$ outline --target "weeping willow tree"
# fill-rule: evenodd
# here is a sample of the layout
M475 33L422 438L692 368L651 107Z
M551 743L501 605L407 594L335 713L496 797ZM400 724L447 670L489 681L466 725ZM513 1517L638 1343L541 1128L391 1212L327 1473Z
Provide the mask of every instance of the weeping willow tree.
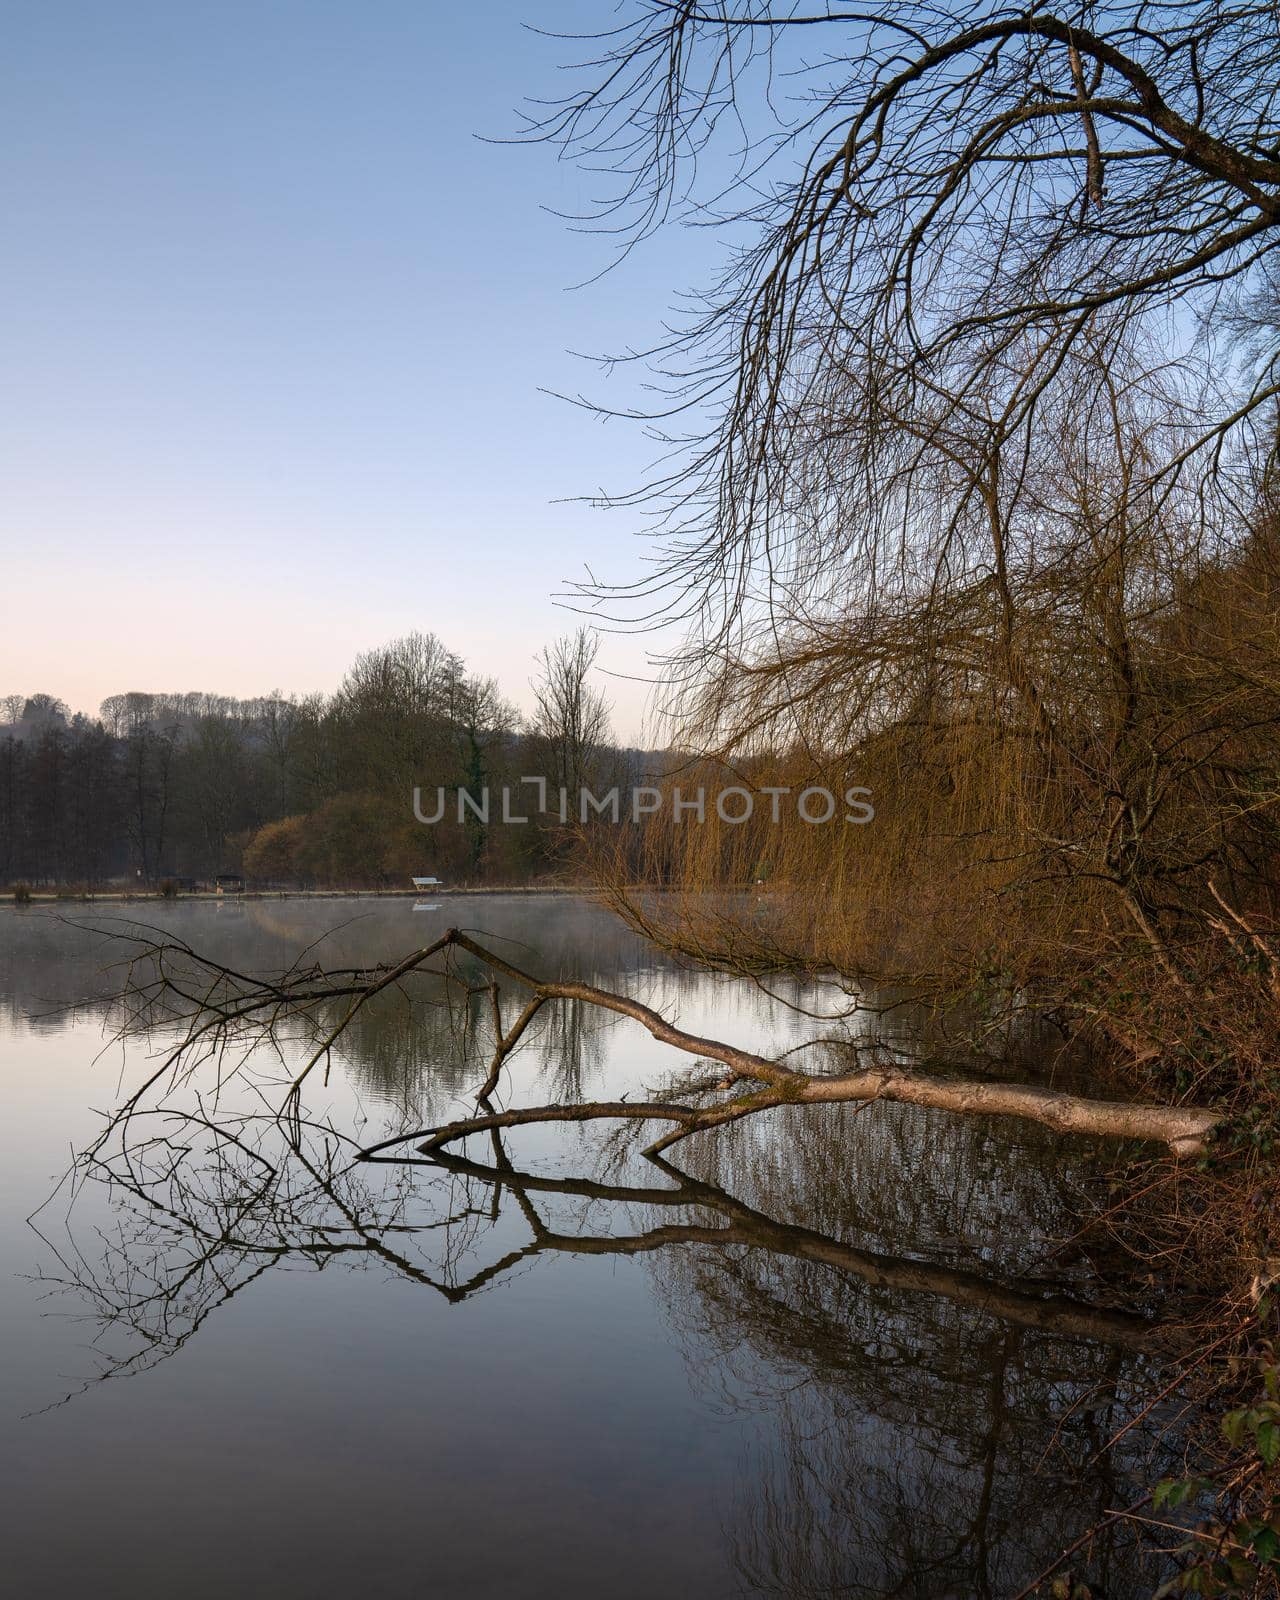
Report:
M695 765L757 788L867 785L876 799L872 826L814 827L789 810L678 830L659 820L601 861L617 903L656 937L740 969L799 963L962 986L992 972L1015 982L1135 961L1174 992L1200 980L1202 958L1262 971L1252 999L1259 1027L1275 1025L1275 860L1280 677L1273 477L1277 435L1275 244L1280 237L1280 39L1272 6L1205 4L1020 5L945 3L810 9L755 0L727 7L641 0L599 41L581 91L538 111L534 130L617 177L602 219L639 237L677 213L727 230L725 272L651 360L667 393L651 414L669 447L653 480L618 501L657 516L657 564L641 583L590 591L609 615L681 618L686 642L667 658L664 708ZM743 912L700 892L763 881L771 894ZM700 894L647 900L632 885L656 880ZM713 195L685 177L710 170Z
M1167 456L1186 428L1166 406L1154 417L1116 364L1088 367L1042 416L1044 432L1005 486L995 457L995 495L976 496L954 521L944 522L951 485L939 478L915 496L911 534L895 553L871 548L819 605L790 588L772 610L768 641L721 649L681 686L685 741L702 750L705 787L740 783L760 797L747 821L708 806L701 826L673 826L669 807L602 862L621 902L669 936L727 961L759 968L796 959L856 975L960 983L976 973L1001 972L1018 981L1089 971L1102 956L1139 955L1168 977L1226 904L1243 916L1273 915L1277 734L1280 729L1280 551L1272 519L1236 520L1216 492L1217 518L1205 517L1206 493L1151 482L1149 464ZM808 785L874 797L874 818L812 822L796 802L764 801L781 787L798 796ZM744 917L704 896L642 900L629 891L631 881L697 887L765 884L770 893ZM832 507L831 523L848 530L864 507Z

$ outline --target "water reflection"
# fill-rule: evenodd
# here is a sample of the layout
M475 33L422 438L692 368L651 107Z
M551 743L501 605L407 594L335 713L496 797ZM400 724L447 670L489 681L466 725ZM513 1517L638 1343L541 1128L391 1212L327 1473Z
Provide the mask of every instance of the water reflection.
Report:
M462 1309L564 1259L596 1261L604 1297L615 1263L640 1262L678 1340L700 1405L752 1423L734 1480L713 1488L724 1541L724 1592L754 1595L1013 1595L1077 1535L1102 1520L1088 1572L1111 1595L1144 1595L1152 1585L1132 1528L1103 1516L1151 1479L1158 1411L1107 1454L1105 1444L1160 1386L1159 1305L1112 1258L1056 1246L1077 1232L1099 1175L1095 1155L1031 1127L975 1122L900 1106L794 1108L681 1145L678 1166L638 1157L632 1141L558 1127L470 1140L465 1152L360 1161L370 1137L443 1119L475 1093L493 1037L486 996L446 1004L428 986L378 997L342 1041L342 1072L289 1138L265 1089L290 1069L312 1034L284 1042L283 1063L257 1062L215 1096L193 1078L183 1094L116 1127L35 1221L49 1252L43 1280L95 1319L96 1367L88 1383L140 1373L181 1354L223 1308L292 1273L370 1272ZM660 963L607 917L507 904L478 909L478 922L534 948L541 971L627 986L687 1025L778 1052L810 1036L815 1026L754 990ZM651 1040L616 1019L577 1005L546 1008L512 1062L511 1099L573 1098L644 1088L671 1065ZM41 933L64 957L53 968L0 943L0 968L14 993L24 961L54 1009L87 998L99 1019L113 1016L114 990L100 944L71 929ZM279 967L300 948L311 925L290 907L252 907L203 931L245 971ZM326 940L331 963L403 955L407 920L380 915ZM919 1023L903 1007L873 1023L887 1048L907 1049ZM625 1388L630 1373L620 1356L613 1382ZM12 1007L32 1025L29 998Z

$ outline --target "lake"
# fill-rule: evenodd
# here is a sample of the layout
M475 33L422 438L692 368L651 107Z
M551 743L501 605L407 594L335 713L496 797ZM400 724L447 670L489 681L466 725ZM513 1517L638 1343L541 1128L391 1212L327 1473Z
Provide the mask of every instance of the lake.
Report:
M450 998L429 983L379 996L307 1084L296 1150L271 1118L306 1047L300 1035L263 1043L217 1091L218 1061L205 1061L154 1116L70 1169L176 1037L166 1025L118 1041L129 915L247 972L284 969L302 952L335 968L395 960L457 922L540 975L573 976L636 995L686 1027L772 1056L821 1034L854 1041L871 1023L815 1021L842 998L830 986L731 981L667 961L601 909L565 897L471 896L419 912L406 900L199 903L0 912L5 1563L22 1595L633 1597L1013 1596L1108 1508L1130 1503L1160 1470L1159 1408L1100 1461L1100 1451L1162 1380L1148 1325L1161 1309L1120 1260L1070 1243L1104 1176L1106 1153L1030 1126L889 1106L790 1107L681 1142L659 1166L612 1124L522 1129L472 1140L443 1166L405 1145L377 1164L351 1160L356 1146L467 1114L485 1069L486 995ZM545 1009L509 1066L504 1104L646 1094L691 1066L630 1021L575 1005ZM1131 1528L1112 1521L1082 1569L1111 1596L1149 1594L1152 1574ZM874 1023L883 1048L910 1055L928 1030L907 1004Z

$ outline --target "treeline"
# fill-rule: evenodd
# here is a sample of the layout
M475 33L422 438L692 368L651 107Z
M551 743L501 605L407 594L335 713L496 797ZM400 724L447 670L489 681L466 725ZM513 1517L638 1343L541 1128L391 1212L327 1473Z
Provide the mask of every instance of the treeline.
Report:
M411 796L417 786L434 802L436 789L519 790L522 777L543 778L549 790L639 780L646 758L611 744L607 703L590 682L595 642L583 631L548 648L539 658L532 715L523 716L499 694L494 679L470 673L462 659L430 634L414 634L358 656L335 694L241 700L210 694L121 694L104 701L96 718L77 713L47 694L0 698L0 882L93 888L117 881L155 885L239 871L262 883L373 886L427 873L457 881L520 881L562 868L570 834L553 809L521 826L502 824L499 804L487 822L469 807L460 821L453 798L434 826L416 821Z

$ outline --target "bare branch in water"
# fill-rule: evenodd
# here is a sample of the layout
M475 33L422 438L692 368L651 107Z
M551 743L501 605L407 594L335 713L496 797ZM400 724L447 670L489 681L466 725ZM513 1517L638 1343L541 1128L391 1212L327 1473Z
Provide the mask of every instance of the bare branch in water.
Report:
M497 1045L478 1096L482 1111L442 1126L399 1136L395 1143L423 1142L433 1152L470 1134L536 1123L603 1120L660 1121L675 1125L648 1147L654 1155L689 1135L789 1103L808 1105L883 1100L969 1115L1018 1117L1067 1134L1164 1142L1176 1156L1198 1153L1219 1116L1209 1109L1098 1100L1036 1085L955 1078L885 1063L833 1075L806 1072L713 1038L691 1034L633 997L579 981L538 978L455 928L391 966L329 971L316 968L264 980L233 972L179 944L147 942L129 967L135 997L130 1026L140 1026L158 1013L171 1021L185 1013L186 1034L117 1115L128 1119L160 1080L189 1075L201 1061L233 1044L274 1042L283 1028L301 1019L309 1024L316 1041L302 1069L291 1079L280 1112L288 1120L300 1119L302 1087L363 1009L377 994L426 974L466 995L488 993L494 1013ZM578 1002L638 1021L658 1042L726 1068L725 1086L742 1081L757 1086L710 1105L660 1099L642 1103L602 1100L496 1111L490 1103L504 1068L540 1008L559 1001ZM530 996L509 1030L503 1032L498 978L511 981ZM460 966L466 956L493 974L485 985L470 981ZM329 1023L323 1008L344 1001L338 1021ZM175 957L185 965L175 976ZM365 1154L391 1147L385 1142Z

